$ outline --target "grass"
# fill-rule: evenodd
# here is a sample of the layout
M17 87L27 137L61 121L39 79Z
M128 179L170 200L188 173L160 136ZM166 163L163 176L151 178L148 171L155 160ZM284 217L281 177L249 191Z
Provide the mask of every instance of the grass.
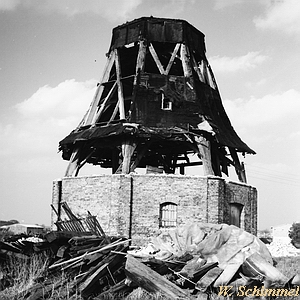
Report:
M65 273L55 277L48 274L47 269L49 261L48 256L44 253L40 254L34 254L26 259L13 256L9 256L4 263L0 266L0 270L2 270L2 277L6 279L4 283L3 280L0 293L0 300L25 300L30 296L31 292L30 288L40 286L46 286L47 289L40 288L40 299L47 300L45 299L58 300L64 299L77 300L81 300L82 298L76 295L71 295L70 290L70 279L65 276ZM50 283L48 286L45 282Z
M39 281L42 284L50 280L51 284L47 285L48 289L47 295L44 295L41 288L41 297L38 299L49 300L83 300L80 296L71 292L72 279L68 278L64 274L54 277L47 273L48 259L47 255L43 254L35 254L26 260L11 256L0 268L8 286L8 287L0 291L0 300L26 300L30 294L26 293L30 287L35 286ZM274 259L276 263L276 268L289 278L296 274L300 274L300 257L279 257ZM140 288L136 288L128 295L121 295L117 297L114 295L107 295L103 300L123 299L124 300L166 300L168 299L160 295L153 295ZM296 299L295 297L283 297L282 299L291 300ZM218 299L220 298L216 295L212 295L211 300Z
M296 274L300 274L300 256L295 256L297 257L280 257L274 258L276 268L289 278Z
M3 284L10 286L3 293L15 294L23 292L33 285L35 279L41 276L44 271L47 264L47 257L44 255L34 255L28 259L20 258L13 256L9 256L3 266L3 275L7 281Z

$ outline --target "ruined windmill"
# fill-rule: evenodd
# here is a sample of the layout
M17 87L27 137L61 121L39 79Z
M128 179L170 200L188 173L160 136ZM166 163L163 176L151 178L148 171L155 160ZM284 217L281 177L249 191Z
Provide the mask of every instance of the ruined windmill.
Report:
M130 237L134 243L140 243L165 230L189 222L224 223L233 224L255 234L257 229L257 192L255 188L247 184L244 169L238 158L238 153L255 154L239 137L233 128L223 107L217 85L205 54L204 35L184 20L143 17L114 28L103 77L97 88L95 96L89 109L76 129L60 142L63 158L70 161L64 178L54 181L52 206L56 214L52 217L53 224L62 221L63 204L67 202L72 210L78 215L83 215L87 209L100 219L105 233L112 235L122 235ZM112 174L106 174L78 176L80 168L86 163L112 169ZM234 166L240 182L227 181L221 177L222 173L228 174L228 166ZM202 165L204 172L193 176L184 175L186 166ZM137 168L146 168L146 175L133 171Z
M114 28L103 77L99 84L94 98L89 109L77 128L59 143L64 159L70 162L65 176L77 176L80 168L86 163L112 169L112 173L129 173L137 167L148 167L153 170L163 170L167 173L174 173L176 168L180 168L180 173L184 175L184 167L203 164L204 174L221 176L222 172L228 175L228 166L233 165L240 181L247 182L244 169L239 160L238 152L255 154L239 137L232 126L223 106L214 76L205 54L204 34L184 20L143 17ZM197 154L200 160L191 162L187 156L192 153Z

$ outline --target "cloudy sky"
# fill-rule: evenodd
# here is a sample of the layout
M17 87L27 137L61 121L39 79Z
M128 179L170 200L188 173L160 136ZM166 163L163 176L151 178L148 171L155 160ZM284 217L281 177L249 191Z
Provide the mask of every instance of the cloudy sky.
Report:
M50 208L52 192L52 181L63 176L67 165L58 152L58 142L77 126L92 100L96 84L101 78L110 41L112 28L125 22L143 16L149 16L185 19L205 34L208 59L214 72L227 114L238 134L258 154L248 155L244 160L249 184L257 187L259 199L259 228L264 229L276 225L300 221L300 83L300 0L82 0L0 0L0 142L0 181L1 199L0 220L16 219L26 223L50 224Z

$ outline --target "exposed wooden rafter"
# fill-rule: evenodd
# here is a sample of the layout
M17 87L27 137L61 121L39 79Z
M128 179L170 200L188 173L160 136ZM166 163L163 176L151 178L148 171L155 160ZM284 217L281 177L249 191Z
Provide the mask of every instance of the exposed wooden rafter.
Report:
M98 108L99 102L104 88L103 83L107 81L109 77L109 74L113 65L114 61L115 53L111 52L108 58L101 81L97 88L95 95L92 102L85 119L83 123L84 126L92 124L96 123L95 122L96 116L96 112Z

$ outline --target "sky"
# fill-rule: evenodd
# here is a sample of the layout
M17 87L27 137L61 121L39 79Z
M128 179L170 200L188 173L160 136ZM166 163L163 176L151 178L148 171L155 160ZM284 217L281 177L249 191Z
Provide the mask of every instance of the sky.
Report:
M282 224L300 222L300 99L300 0L79 0L0 0L0 189L1 193L0 220L17 220L23 223L50 225L52 189L53 180L64 176L67 165L58 151L58 143L78 125L92 100L97 82L101 81L113 28L126 22L144 16L184 19L204 33L208 59L215 76L225 109L237 133L248 146L256 151L257 155L247 155L242 160L245 164L248 183L258 189L258 228L263 229Z

